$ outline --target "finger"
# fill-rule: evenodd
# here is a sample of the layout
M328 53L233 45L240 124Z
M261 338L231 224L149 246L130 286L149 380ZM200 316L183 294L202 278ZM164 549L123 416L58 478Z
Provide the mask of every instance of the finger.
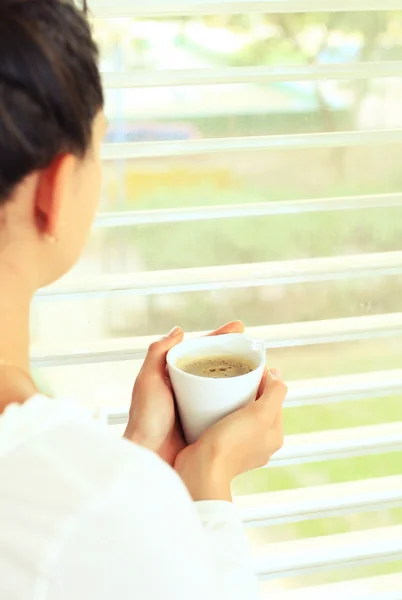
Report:
M274 420L273 425L274 428L278 427L282 427L283 419L283 405L282 405L277 414Z
M287 387L284 382L281 375L280 370L272 368L267 371L267 374L265 382L265 386L263 392L263 396L268 395L277 395L282 397L282 402L286 396L287 392Z
M283 419L283 408L281 407L274 420L272 428L271 429L271 433L273 430L275 437L275 441L276 451L282 448L284 442Z
M257 395L257 399L259 399L263 393L265 388L267 376L268 376L268 372L267 367L264 371L262 379L260 383L260 384Z
M170 349L182 341L183 337L183 331L180 327L176 327L166 336L151 344L149 348L141 370L141 374L146 373L157 373L163 376L165 375L166 361L166 356Z
M287 388L280 375L278 370L272 369L267 372L264 390L258 401L250 405L250 408L254 410L271 426L274 422L277 415L280 412L282 405L287 393Z
M282 375L280 370L276 368L270 368L269 371L269 373L272 379L277 380L275 379L283 380Z
M233 321L226 324L214 331L208 334L208 336L214 336L233 333L244 333L244 324L240 321Z

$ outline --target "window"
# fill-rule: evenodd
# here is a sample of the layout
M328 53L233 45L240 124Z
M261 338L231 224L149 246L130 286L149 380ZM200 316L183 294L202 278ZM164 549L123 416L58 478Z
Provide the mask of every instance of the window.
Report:
M236 500L248 529L264 594L281 589L287 599L335 597L370 599L402 598L402 317L400 299L402 280L402 6L400 0L255 0L92 0L94 26L100 46L110 128L104 147L105 177L100 213L82 263L63 282L40 293L35 301L33 362L43 386L81 398L93 409L104 408L116 430L125 421L133 380L150 341L178 323L195 336L232 318L242 318L253 335L266 339L268 363L279 366L291 383L285 418L286 444L268 468L247 474L235 483Z

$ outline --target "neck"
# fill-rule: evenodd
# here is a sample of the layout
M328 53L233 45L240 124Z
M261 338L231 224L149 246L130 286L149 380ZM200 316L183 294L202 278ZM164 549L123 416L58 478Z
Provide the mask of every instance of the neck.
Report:
M33 295L27 283L22 276L8 265L0 262L0 287L1 291L0 298L0 413L7 404L13 402L22 402L30 396L34 388L27 386L27 377L23 374L29 374L29 329L30 304Z

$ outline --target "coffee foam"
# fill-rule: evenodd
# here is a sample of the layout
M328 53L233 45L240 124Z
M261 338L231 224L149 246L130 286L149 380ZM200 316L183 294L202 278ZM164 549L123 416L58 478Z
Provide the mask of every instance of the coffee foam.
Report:
M209 357L199 357L186 359L184 358L179 361L177 365L183 371L193 375L210 378L225 378L236 377L247 374L257 368L249 360L233 356L211 356Z

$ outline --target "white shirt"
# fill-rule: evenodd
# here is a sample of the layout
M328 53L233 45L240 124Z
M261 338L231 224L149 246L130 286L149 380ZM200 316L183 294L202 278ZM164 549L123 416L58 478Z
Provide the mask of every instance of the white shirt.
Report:
M87 413L71 403L36 396L22 405L10 405L0 417L0 600L202 600L252 600L257 597L257 586L253 576L244 531L231 503L214 501L193 503L178 476L154 454L110 434L106 428L91 420Z

